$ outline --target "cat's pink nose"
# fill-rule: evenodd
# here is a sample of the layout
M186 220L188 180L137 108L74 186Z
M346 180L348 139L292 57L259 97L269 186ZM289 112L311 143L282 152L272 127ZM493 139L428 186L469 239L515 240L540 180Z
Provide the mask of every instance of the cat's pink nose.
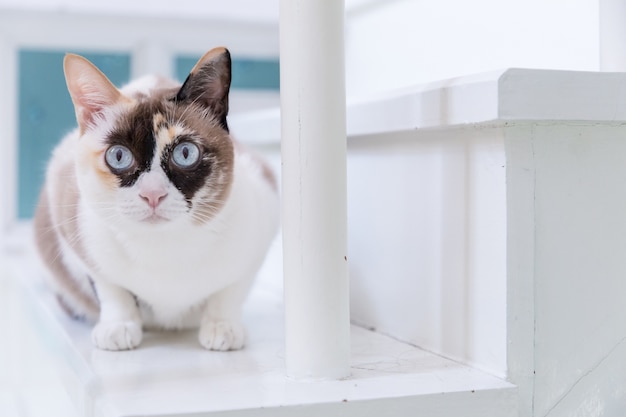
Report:
M166 190L160 189L150 189L146 190L139 191L139 195L153 210L166 198L168 194Z

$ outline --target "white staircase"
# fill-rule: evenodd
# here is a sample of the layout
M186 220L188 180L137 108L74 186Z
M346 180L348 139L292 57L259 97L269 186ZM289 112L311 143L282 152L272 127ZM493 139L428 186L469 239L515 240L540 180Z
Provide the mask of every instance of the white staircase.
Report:
M12 287L23 296L10 312L32 329L48 363L52 363L79 416L385 416L618 416L626 407L626 226L626 75L552 71L510 70L432 84L348 105L349 228L352 318L352 377L341 381L299 382L285 378L280 277L280 250L273 252L247 307L245 318L250 332L250 345L242 352L220 353L202 351L192 333L149 333L139 350L117 353L94 351L89 344L89 328L62 316L40 282L29 249L5 255ZM270 112L231 119L234 134L265 152L278 163L279 114ZM0 394L0 411L20 408Z
M276 295L256 287L245 315L250 340L247 348L239 352L209 352L201 348L193 331L166 333L148 333L140 349L127 352L109 352L93 350L89 338L89 327L65 317L45 288L39 285L25 285L22 289L22 299L27 302L20 307L26 325L35 327L46 352L45 357L54 364L60 382L67 391L78 416L118 417L125 416L263 416L296 415L300 416L387 415L415 415L415 410L423 410L428 415L455 415L462 410L465 416L484 416L484 410L494 410L496 416L515 416L516 390L514 386L498 378L387 337L355 326L352 330L352 376L341 381L299 382L285 378L282 303Z

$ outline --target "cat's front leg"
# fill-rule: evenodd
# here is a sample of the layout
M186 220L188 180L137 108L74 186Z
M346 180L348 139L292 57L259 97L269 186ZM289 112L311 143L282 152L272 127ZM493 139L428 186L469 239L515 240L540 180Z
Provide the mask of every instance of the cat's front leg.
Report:
M95 284L100 304L100 316L98 322L92 331L92 342L99 349L115 351L132 349L136 347L141 343L142 337L142 323L140 313L134 296L126 290L120 287L110 284L99 282Z
M208 301L200 326L199 339L201 345L207 349L220 351L237 350L243 348L246 340L246 334L244 326L241 319L241 309L250 287L251 280L244 280L228 287L211 296Z

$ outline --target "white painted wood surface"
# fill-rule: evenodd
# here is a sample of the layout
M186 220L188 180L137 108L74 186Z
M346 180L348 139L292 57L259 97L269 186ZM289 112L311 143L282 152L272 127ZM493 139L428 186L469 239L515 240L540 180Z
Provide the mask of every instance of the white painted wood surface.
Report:
M626 71L626 27L625 23L626 15L626 0L599 0L599 11L600 69L603 71Z
M282 208L286 353L285 358L288 375L298 379L339 379L350 375L350 333L347 231L345 82L343 37L344 23L344 2L335 0L283 0L280 4L281 86L282 142Z
M517 368L511 372L513 379L517 376L518 361L528 361L519 381L529 378L533 409L536 416L612 416L616 410L626 411L626 375L624 371L626 330L625 317L626 273L626 220L623 214L626 207L626 194L622 185L626 179L626 169L623 158L626 153L626 126L624 121L590 122L541 122L525 127L512 127L507 133L507 141L516 145L520 162L525 161L509 176L531 193L533 203L520 206L509 205L510 242L518 238L510 226L518 221L533 227L528 231L522 231L521 239L526 247L525 251L509 252L509 261L521 265L521 259L534 257L533 270L509 276L509 282L515 282L519 291L509 294L511 326L509 330L511 344L527 350L521 357L511 356L509 362ZM535 299L531 308L522 301L526 299ZM515 192L508 191L509 198L514 198ZM527 146L522 150L518 145L525 142Z
M498 374L505 373L519 388L521 416L611 416L626 409L626 383L624 342L626 338L626 261L626 196L623 185L626 181L626 74L512 69L501 72L431 84L351 104L348 109L349 159L349 188L352 294L352 315L359 323ZM249 117L250 135L260 141L276 136L278 123L266 114L262 124Z
M349 13L346 35L348 96L386 91L439 80L513 67L528 68L590 71L599 69L600 53L599 0L578 0L574 3L568 0L528 0L522 1L476 0L471 1L451 0L426 2L414 0L360 0Z
M200 348L194 331L162 333L148 331L140 349L124 352L108 352L92 349L89 326L67 318L42 283L30 255L13 252L9 257L4 252L0 258L3 274L0 280L0 309L7 314L0 317L0 331L13 336L11 344L0 344L0 412L23 409L26 404L37 410L48 407L48 417L70 417L67 404L77 407L76 415L83 417L176 416L331 416L379 416L391 413L395 416L414 416L417 409L434 416L483 417L487 409L493 417L515 417L517 406L516 388L501 379L367 330L353 326L351 377L342 381L298 382L285 377L284 351L283 308L280 297L262 287L256 287L243 316L249 330L249 344L244 350L236 352L210 352ZM11 383L40 373L39 386ZM52 398L46 395L45 383L55 383L48 391L57 394ZM43 414L20 411L19 417L35 417Z

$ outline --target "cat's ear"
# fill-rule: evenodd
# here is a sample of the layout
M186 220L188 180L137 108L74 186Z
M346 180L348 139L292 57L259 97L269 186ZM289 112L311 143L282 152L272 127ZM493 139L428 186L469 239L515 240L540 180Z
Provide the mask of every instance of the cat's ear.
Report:
M67 86L74 105L77 120L81 133L91 126L98 117L106 108L126 99L120 92L108 79L103 73L88 60L78 55L70 54L66 54L64 61L64 69Z
M176 101L185 102L192 102L200 104L208 108L212 114L224 129L228 130L226 118L228 111L228 97L231 80L231 60L229 51L226 48L220 47L211 50L204 55L196 64L178 92L176 97Z

